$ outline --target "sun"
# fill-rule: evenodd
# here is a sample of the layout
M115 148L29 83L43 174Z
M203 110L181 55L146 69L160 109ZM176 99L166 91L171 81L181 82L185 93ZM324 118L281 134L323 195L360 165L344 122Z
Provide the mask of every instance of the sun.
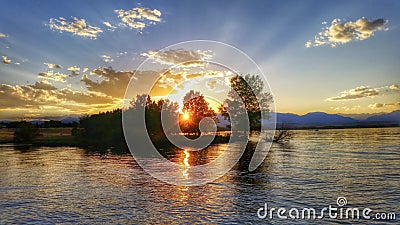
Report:
M182 120L189 120L190 117L188 113L184 113L182 116Z

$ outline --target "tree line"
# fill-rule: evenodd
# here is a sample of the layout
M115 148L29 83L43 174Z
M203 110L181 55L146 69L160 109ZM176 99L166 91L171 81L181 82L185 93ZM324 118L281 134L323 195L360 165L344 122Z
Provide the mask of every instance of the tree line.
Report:
M139 95L131 101L130 108L126 112L134 112L140 108L145 108L145 122L147 131L149 136L155 145L168 143L165 132L169 132L168 128L164 129L161 122L161 112L166 113L173 118L180 118L176 121L184 135L197 137L201 134L199 126L199 122L206 117L211 118L218 123L217 112L211 108L203 95L199 91L190 90L183 98L183 105L180 113L178 112L179 106L176 102L172 102L167 99L160 99L156 100L147 95ZM234 123L244 117L246 112L249 120L250 131L260 131L262 114L270 111L269 107L272 100L271 94L263 91L264 84L260 77L251 75L241 76L238 75L230 79L231 89L228 94L228 97L219 108L218 113L222 114L224 118ZM123 132L122 123L122 109L116 109L111 111L85 116L81 118L78 124L74 124L72 134L82 145L107 148L112 147L123 149L127 149ZM31 140L37 136L38 132L34 125L29 125L26 123L21 123L14 135L16 141ZM237 118L231 121L229 114ZM287 138L287 135L282 134L278 136Z

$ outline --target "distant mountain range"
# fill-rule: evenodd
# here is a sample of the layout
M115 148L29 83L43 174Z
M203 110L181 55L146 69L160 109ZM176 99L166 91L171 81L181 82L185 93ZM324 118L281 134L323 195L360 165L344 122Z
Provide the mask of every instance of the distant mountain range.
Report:
M35 119L31 120L32 123L37 124L43 124L45 120L46 121L52 120L57 121L61 121L61 122L66 124L75 122L79 122L79 118L82 116L77 115L75 116L69 116L51 117L46 117L38 119ZM13 122L10 120L1 120L0 123L5 123L5 124ZM18 119L17 121L19 121Z
M346 116L335 114L329 114L321 112L314 112L303 115L302 116L294 114L288 113L277 113L277 128L281 127L288 128L316 127L367 127L390 126L400 126L400 110L399 110L388 113L379 114L367 117L364 119L357 119Z

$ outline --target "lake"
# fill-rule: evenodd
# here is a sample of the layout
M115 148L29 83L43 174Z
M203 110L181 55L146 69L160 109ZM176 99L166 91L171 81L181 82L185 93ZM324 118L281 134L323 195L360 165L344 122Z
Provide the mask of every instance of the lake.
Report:
M43 147L27 150L9 145L0 145L0 224L15 223L38 223L43 224L66 223L117 223L168 224L172 223L287 224L319 224L380 223L385 224L391 222L399 225L400 209L400 128L375 128L371 129L307 130L297 131L293 140L286 144L274 144L264 162L256 171L249 173L241 166L236 166L225 175L214 182L202 186L190 187L169 185L152 178L137 165L131 155L95 154L80 148L62 147ZM330 205L337 207L337 197L345 197L347 201L346 207L369 208L374 212L396 213L397 220L376 221L378 220L325 218L319 221L306 219L281 219L276 216L272 219L258 217L257 211L267 203L269 207L299 208L312 207L319 210ZM177 150L168 155L173 162L190 164L196 161L190 153ZM204 154L207 162L226 146L222 144L211 147L209 151L216 154Z

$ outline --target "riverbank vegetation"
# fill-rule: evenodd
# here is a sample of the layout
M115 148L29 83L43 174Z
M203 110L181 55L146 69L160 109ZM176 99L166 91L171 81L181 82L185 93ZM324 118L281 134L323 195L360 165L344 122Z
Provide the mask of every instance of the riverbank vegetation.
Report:
M128 152L123 131L122 120L122 114L125 113L136 116L144 109L145 121L148 136L157 148L161 148L173 146L167 138L167 134L176 135L184 135L189 138L194 139L202 135L214 135L201 133L199 123L204 118L211 118L214 122L218 122L217 112L232 123L240 123L240 119L247 113L251 132L259 132L261 128L261 119L263 114L268 116L270 103L272 99L271 94L263 91L263 83L259 76L234 76L230 81L232 88L227 98L219 108L219 112L214 111L201 93L193 90L189 91L183 98L183 106L179 110L179 105L166 99L153 100L149 95L139 95L131 101L130 107L123 111L119 109L81 117L78 123L65 124L55 121L47 121L41 124L34 124L23 121L10 123L8 129L1 129L0 136L0 142L6 142L27 143L35 145L54 146L77 146L98 149L116 149ZM227 143L230 138L230 126L218 128L218 131L226 131L216 135L212 143ZM287 131L279 131L274 139L275 142L285 142L291 139L294 133ZM167 115L168 121L173 121L169 127L163 127L161 120L162 113ZM241 128L240 124L235 124L237 128ZM13 131L13 135L10 135L9 131Z

